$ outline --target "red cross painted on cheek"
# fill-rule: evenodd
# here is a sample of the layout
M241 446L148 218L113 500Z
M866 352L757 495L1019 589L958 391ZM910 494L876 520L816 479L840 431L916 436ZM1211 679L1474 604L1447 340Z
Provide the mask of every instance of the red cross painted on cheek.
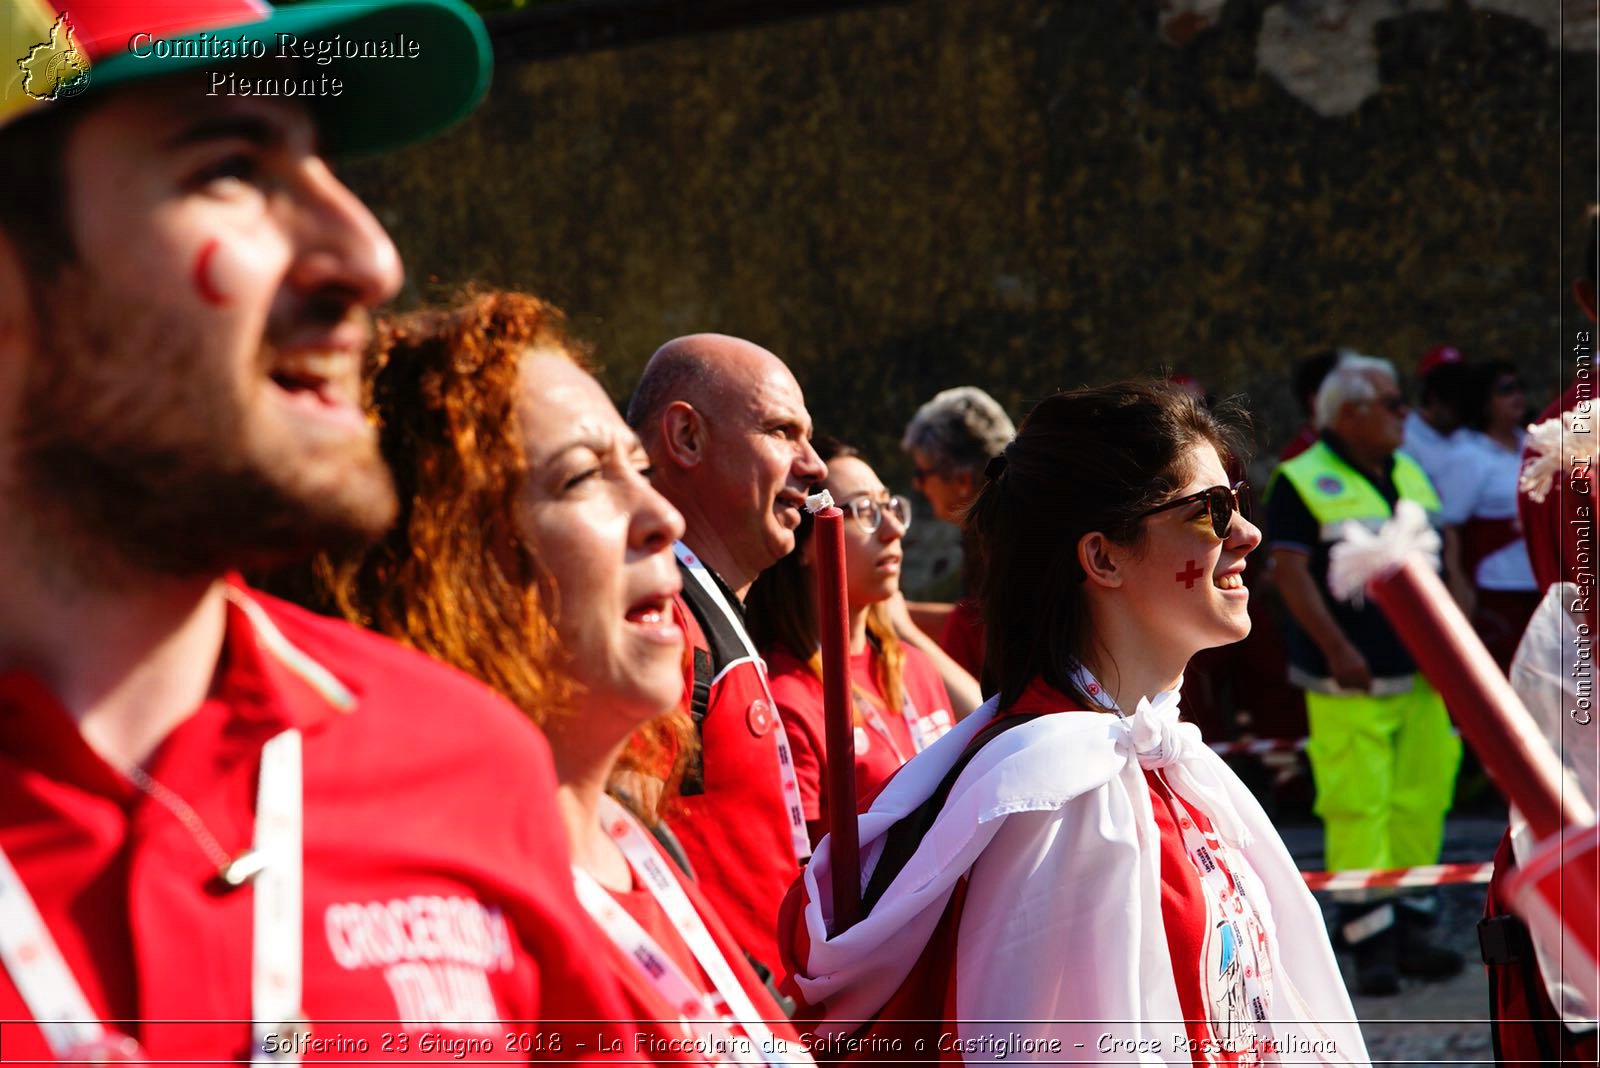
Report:
M1186 589L1193 589L1195 582L1205 573L1197 565L1195 560L1191 559L1187 563L1187 570L1175 574L1175 581L1184 581Z

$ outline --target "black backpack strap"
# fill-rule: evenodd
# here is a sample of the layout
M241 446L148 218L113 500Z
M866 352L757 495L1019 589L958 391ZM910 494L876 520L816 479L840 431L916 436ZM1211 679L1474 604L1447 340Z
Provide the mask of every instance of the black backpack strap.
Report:
M706 643L705 647L692 642L693 679L690 692L690 713L697 741L679 788L679 793L684 796L704 795L704 722L708 714L712 680L728 664L747 655L735 625L679 561L678 566L683 580L682 598ZM727 604L737 606L739 601L714 574L708 571L723 591Z
M690 714L697 740L694 751L679 783L679 793L683 796L695 796L704 794L703 739L704 722L708 713L711 682L714 676L712 654L709 650L697 647L692 650L693 679L690 691Z
M712 571L706 570L723 594L726 605L741 616L732 620L694 578L680 561L678 565L682 581L682 598L702 630L710 649L713 677L731 663L748 655L739 633L742 617L738 599Z
M861 916L866 917L913 855L941 812L958 778L978 752L995 737L1014 727L1037 718L1044 713L1030 713L996 719L974 736L932 794L915 809L895 823L888 832L884 846L862 898Z
M1527 1027L1537 1047L1541 1061L1555 1063L1559 1053L1559 1038L1553 1033L1557 1022L1565 1026L1558 1014L1552 1018L1538 1016L1547 998L1540 986L1540 972L1531 937L1524 922L1514 914L1503 914L1483 918L1478 924L1480 948L1490 983L1490 1012L1491 1034L1496 1062L1503 1061L1501 1026ZM1515 1019L1502 1019L1500 1015L1503 984L1520 981L1523 1002L1522 1011Z

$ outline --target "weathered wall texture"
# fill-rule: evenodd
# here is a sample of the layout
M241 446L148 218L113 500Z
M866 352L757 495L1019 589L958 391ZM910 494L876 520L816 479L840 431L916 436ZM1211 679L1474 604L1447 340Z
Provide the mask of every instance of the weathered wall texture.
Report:
M1566 281L1579 267L1575 220L1595 177L1594 4L1508 0L1472 5L1456 0L1169 0L1165 1L929 0L540 63L502 65L487 106L449 138L351 172L397 235L416 283L478 281L528 287L565 305L609 368L609 387L624 397L649 351L670 335L710 328L752 337L792 360L820 426L858 441L903 480L893 443L914 406L942 386L982 383L1018 413L1048 389L1168 366L1192 371L1217 393L1248 392L1268 444L1293 429L1286 368L1309 349L1337 342L1393 357L1408 369L1427 344L1452 340L1472 356L1524 360L1537 388L1555 383Z

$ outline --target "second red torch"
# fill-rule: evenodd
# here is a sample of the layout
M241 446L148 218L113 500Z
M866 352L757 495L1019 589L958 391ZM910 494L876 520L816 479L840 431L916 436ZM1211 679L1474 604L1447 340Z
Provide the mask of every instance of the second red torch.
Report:
M859 846L856 817L854 719L849 674L847 587L844 558L843 514L825 493L807 502L814 510L814 539L817 582L817 625L820 638L826 731L827 785L832 885L832 935L837 935L852 927L859 917Z

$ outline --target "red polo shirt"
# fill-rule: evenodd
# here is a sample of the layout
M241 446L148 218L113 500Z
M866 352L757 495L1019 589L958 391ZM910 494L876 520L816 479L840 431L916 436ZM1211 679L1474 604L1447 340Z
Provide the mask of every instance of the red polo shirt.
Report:
M973 598L964 598L955 602L938 639L939 647L977 680L982 678L986 653L986 630L980 604Z
M828 832L826 725L822 681L808 665L780 648L767 653L772 692L790 740L804 812L814 844ZM878 653L870 644L866 650L849 658L858 725L855 733L856 795L858 800L875 796L880 788L917 750L902 709L890 707L876 680ZM906 647L901 682L929 738L947 732L954 722L945 688L931 660L918 649Z
M1208 909L1205 891L1178 824L1183 819L1191 820L1206 839L1215 839L1214 829L1203 813L1174 794L1157 771L1145 770L1160 849L1161 911L1181 1009L1193 1064L1255 1064L1261 1061L1261 1049L1245 1046L1239 1036L1225 1042L1214 1031L1213 1006L1207 995L1209 986L1228 987L1221 976L1208 976L1208 925L1216 921ZM1236 894L1233 876L1218 853L1211 856L1226 878L1230 902Z
M575 901L547 743L522 715L465 676L370 633L234 587L259 606L290 648L275 647L237 604L229 604L225 647L211 696L159 746L147 766L150 775L186 800L227 852L251 844L260 751L267 740L291 725L303 733L304 855L303 1008L321 1045L305 1049L306 1058L440 1059L441 1039L475 1059L594 1057L602 1036L620 1050L621 1027L584 1023L561 1030L532 1021L622 1019L627 1004L596 943L604 939ZM172 812L133 786L86 745L66 711L34 676L11 671L0 675L0 840L95 1012L138 1040L153 1060L249 1060L253 890L220 888L212 863ZM0 1022L0 1049L9 1060L49 1060L52 1056L9 974L0 969Z

